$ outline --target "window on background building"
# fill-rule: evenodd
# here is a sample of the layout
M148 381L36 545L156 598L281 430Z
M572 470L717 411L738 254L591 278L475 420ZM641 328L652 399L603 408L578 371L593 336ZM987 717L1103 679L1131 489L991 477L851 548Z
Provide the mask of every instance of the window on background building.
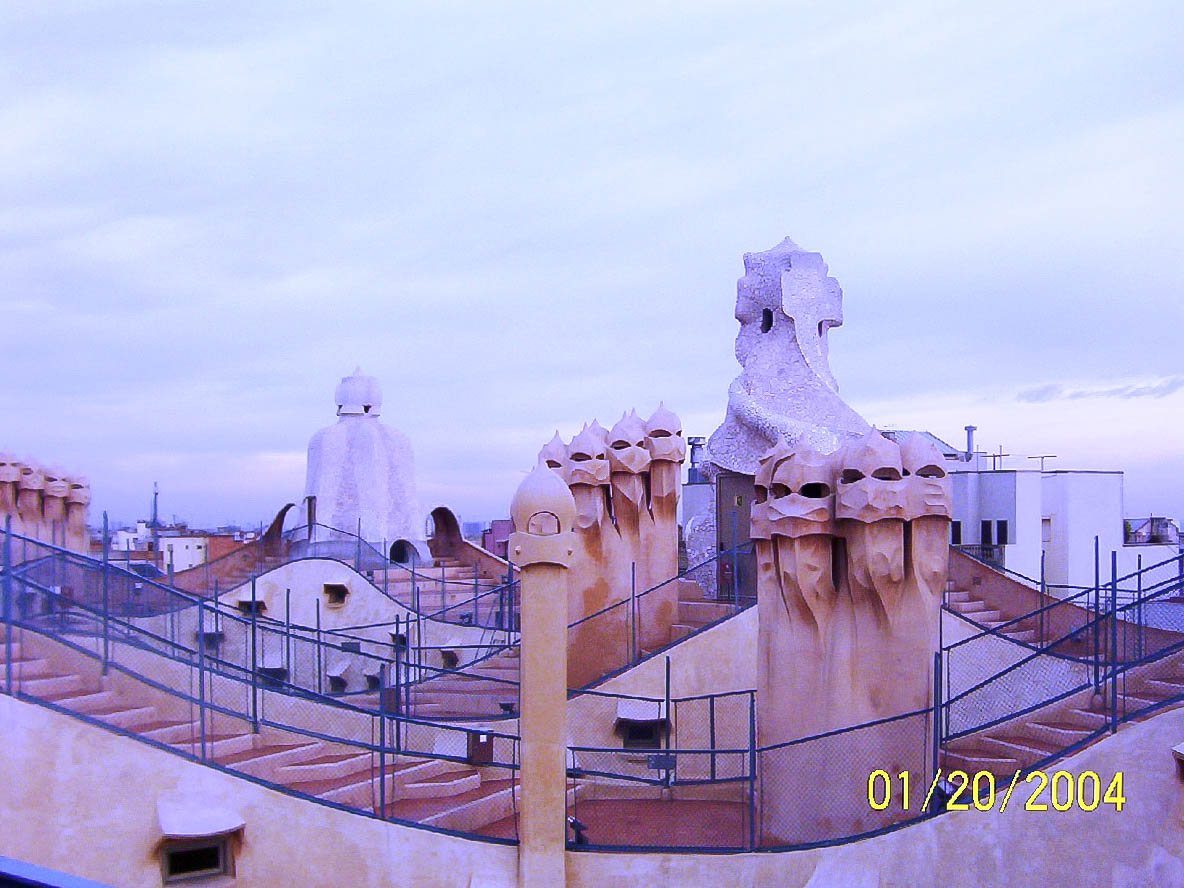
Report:
M962 525L961 521L952 521L950 529L951 539L951 545L962 545Z
M1052 522L1051 518L1042 518L1042 542L1047 543L1052 542Z
M980 523L980 545L987 546L993 545L993 523L989 520L982 520Z
M997 520L995 523L995 531L996 541L998 545L1008 545L1010 541L1008 531L1008 522L1005 520Z

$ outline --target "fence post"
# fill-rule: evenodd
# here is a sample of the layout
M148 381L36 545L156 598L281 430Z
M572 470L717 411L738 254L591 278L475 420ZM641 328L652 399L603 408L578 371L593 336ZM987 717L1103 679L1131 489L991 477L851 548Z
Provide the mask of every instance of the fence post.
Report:
M385 702L386 698L387 672L387 664L380 665L379 674L379 765L379 790L380 818L385 820L386 816L385 775L385 749L386 719L385 715L386 707Z
M109 578L110 568L109 564L110 542L108 516L104 510L102 529L103 534L102 545L102 594L103 646L101 674L106 676L108 669L110 644L109 625Z
M1140 553L1137 557L1137 570L1136 575L1137 579L1136 606L1136 641L1135 660L1141 660L1144 655L1143 610L1143 574L1142 556Z
M293 683L293 672L291 658L291 592L290 588L286 588L285 593L285 666L287 670L287 680Z
M756 845L756 791L757 769L756 734L755 691L749 691L749 770L750 774L749 807L749 827L748 848L753 849Z
M385 594L389 594L389 574L390 550L387 546L385 538L383 541L383 590Z
M1039 636L1038 647L1043 648L1046 637L1045 623L1047 600L1046 567L1046 554L1042 549L1040 568L1040 590L1041 594L1039 616Z
M3 554L3 614L5 625L5 679L6 693L11 695L13 686L12 651L12 636L13 632L12 621L12 596L13 592L12 579L11 527L12 523L12 515L5 515Z
M671 664L670 655L665 655L664 702L666 720L665 743L665 750L671 749L671 727L674 722L671 706ZM667 769L665 775L665 782L668 788L672 782L672 778L676 776L677 764L676 762L674 771Z
M411 563L411 576L412 584L411 595L412 607L417 613L420 609L419 593L415 568L416 561L413 556Z
M731 515L732 523L732 534L731 538L732 548L732 569L733 603L734 607L738 612L739 608L739 589L738 566L738 521L736 512L733 508Z
M713 694L708 697L709 707L709 744L712 751L710 755L710 779L714 782L716 778L717 762L716 745L716 728L715 695Z
M198 651L198 681L199 695L198 704L200 743L200 760L204 762L206 758L206 748L207 744L206 733L205 704L205 647L204 638L199 630L197 647ZM197 603L198 607L198 621L199 627L204 627L204 610L205 604L203 599L199 598Z
M251 716L253 733L258 733L259 729L258 708L258 669L257 646L257 626L258 606L256 586L256 579L252 577L251 584L251 674Z
M1100 576L1099 537L1095 535L1094 546L1095 578L1093 609L1093 630L1092 634L1093 652L1093 679L1095 691L1099 689L1101 683L1100 670L1099 626L1100 614Z
M1118 724L1118 682L1119 678L1118 661L1118 642L1117 585L1117 552L1112 550L1111 564L1110 615L1110 639L1111 705L1111 734L1116 733Z
M478 615L479 581L479 571L477 565L474 563L473 594L473 609L472 618L474 627L479 624Z
M940 650L934 653L933 662L933 696L931 780L935 778L939 768L942 735L942 655Z
M321 626L321 613L320 600L318 597L315 601L316 654L316 658L317 690L318 694L323 694L322 646L323 642Z

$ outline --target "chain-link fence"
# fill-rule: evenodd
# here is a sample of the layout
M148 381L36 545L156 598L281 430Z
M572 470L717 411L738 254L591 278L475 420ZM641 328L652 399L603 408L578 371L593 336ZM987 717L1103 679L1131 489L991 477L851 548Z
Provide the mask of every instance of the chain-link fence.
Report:
M756 598L739 595L739 585L735 596L721 600L704 596L704 585L715 579L723 564L732 564L751 555L751 544L745 544L737 550L722 553L648 589L636 590L636 570L630 571L630 584L627 588L607 590L607 594L620 599L571 623L568 628L569 686L576 688L588 687L657 653L686 637L701 631L753 605Z
M230 769L280 790L375 816L513 842L516 828L502 823L514 814L519 750L517 735L477 723L470 727L415 718L409 694L422 679L421 670L396 650L394 657L349 648L360 672L373 674L372 705L319 693L290 679L308 674L320 650L296 627L260 620L258 613L238 614L131 573L52 546L6 534L3 539L4 691L174 752Z

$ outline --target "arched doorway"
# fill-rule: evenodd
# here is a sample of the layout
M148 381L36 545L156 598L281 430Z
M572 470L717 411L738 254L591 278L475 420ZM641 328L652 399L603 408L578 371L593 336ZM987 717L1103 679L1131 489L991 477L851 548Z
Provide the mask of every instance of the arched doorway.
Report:
M399 564L412 565L418 561L418 551L413 543L404 539L396 540L391 546L389 555L391 561Z
M428 542L430 553L436 558L454 556L462 539L458 520L453 512L446 507L441 506L431 510L429 523L430 531Z

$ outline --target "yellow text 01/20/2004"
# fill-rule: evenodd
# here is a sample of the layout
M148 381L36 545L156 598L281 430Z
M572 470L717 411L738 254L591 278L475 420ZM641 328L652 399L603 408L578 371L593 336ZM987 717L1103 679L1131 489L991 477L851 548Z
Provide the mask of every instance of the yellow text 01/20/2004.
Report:
M1089 812L1105 808L1121 812L1126 802L1123 788L1124 774L1119 770L1107 781L1096 772L1087 770L1075 775L1062 769L1051 773L1042 770L1016 771L1005 788L991 771L977 771L972 775L962 770L954 770L945 775L939 768L934 775L923 798L916 792L912 773L906 770L893 775L885 770L875 770L868 776L867 799L871 810L884 811L897 804L902 811L928 811L934 803L945 810L1006 811L1018 791L1015 802L1022 802L1025 809L1031 811L1068 811L1074 808ZM913 801L921 801L920 808L912 808Z

